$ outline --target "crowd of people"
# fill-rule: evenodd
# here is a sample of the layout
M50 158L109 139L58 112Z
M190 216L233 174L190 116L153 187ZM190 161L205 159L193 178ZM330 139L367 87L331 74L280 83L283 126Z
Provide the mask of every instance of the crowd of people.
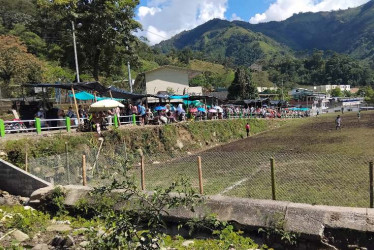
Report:
M309 111L296 111L288 109L270 108L265 106L261 107L245 107L237 105L212 106L202 105L197 107L193 106L188 106L181 103L160 105L147 106L140 102L136 104L127 103L123 108L116 108L98 112L90 112L88 106L78 105L78 111L80 122L78 122L78 117L72 106L66 111L60 108L57 113L57 127L61 127L65 126L65 117L69 117L71 121L71 125L80 125L80 131L96 131L100 134L102 130L105 130L107 126L115 123L114 118L118 118L117 125L134 123L132 115L136 114L136 123L140 125L152 125L174 123L186 121L223 119L252 117L253 118L280 118L303 117L310 116ZM42 108L34 116L42 120L42 127L54 127L50 122L45 122L46 114Z

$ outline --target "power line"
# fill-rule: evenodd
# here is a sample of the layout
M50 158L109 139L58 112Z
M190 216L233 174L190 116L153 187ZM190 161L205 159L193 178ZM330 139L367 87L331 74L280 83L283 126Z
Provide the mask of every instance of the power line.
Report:
M165 39L170 39L168 38L163 36L151 31L147 29L146 31L150 33Z

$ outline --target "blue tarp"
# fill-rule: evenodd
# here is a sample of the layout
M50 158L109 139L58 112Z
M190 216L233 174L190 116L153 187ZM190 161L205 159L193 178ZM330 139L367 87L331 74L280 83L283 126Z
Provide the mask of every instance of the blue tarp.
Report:
M289 110L296 111L309 111L309 108L288 108Z
M88 100L94 100L95 98L95 96L91 94L84 91L81 92L77 93L76 92L75 96L77 100L87 101ZM107 97L96 97L97 101L108 99L111 99L119 101L124 100L124 99L113 98ZM73 94L69 94L70 97L73 97Z
M182 95L184 96L178 95L173 95L168 97L170 98L168 99L188 99L189 97L189 95Z
M77 100L85 100L83 101L90 100L94 100L95 96L94 98L94 95L91 94L84 91L82 92L76 93L75 96ZM74 97L73 94L69 94L70 97Z

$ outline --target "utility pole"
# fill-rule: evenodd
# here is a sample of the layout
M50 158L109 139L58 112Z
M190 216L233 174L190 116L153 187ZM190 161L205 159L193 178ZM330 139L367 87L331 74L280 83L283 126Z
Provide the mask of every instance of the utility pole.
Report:
M282 80L282 104L284 100L283 84L283 78Z
M130 65L130 61L129 59L127 63L128 69L128 79L130 87L130 92L132 93L133 91L132 86L131 71ZM128 50L128 46L126 46L126 50Z
M74 51L75 61L76 70L77 80L78 84L80 81L79 70L78 61L77 52L76 43L75 30L74 21L71 21L72 26L73 40Z
M133 91L132 86L131 71L130 67L130 63L128 60L128 79L130 87L130 91L132 94Z

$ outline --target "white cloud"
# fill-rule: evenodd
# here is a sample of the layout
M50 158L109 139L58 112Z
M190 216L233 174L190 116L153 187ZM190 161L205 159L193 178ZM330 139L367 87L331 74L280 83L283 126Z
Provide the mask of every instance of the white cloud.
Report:
M232 21L239 20L237 21L242 21L243 19L235 13L233 13L230 19Z
M139 6L138 13L139 22L143 25L143 31L138 34L147 38L151 44L156 44L177 34L184 30L189 30L214 18L219 18L224 19L224 15L227 9L227 4L228 0L153 0L149 0L147 6Z
M276 2L270 5L270 7L263 13L257 13L254 17L250 18L249 22L254 24L262 22L277 21L285 20L293 15L293 14L303 12L309 12L328 11L342 9L346 9L350 7L356 7L368 2L370 0L276 0Z

